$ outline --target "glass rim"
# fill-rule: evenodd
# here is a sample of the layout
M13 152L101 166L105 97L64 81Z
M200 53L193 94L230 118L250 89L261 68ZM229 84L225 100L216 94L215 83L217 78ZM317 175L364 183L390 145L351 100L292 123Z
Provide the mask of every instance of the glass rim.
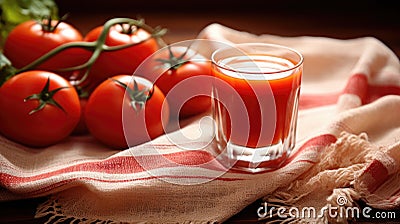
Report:
M244 74L271 74L282 73L294 70L298 68L303 64L304 58L302 54L297 50L283 45L267 43L241 43L237 44L229 45L229 47L220 48L214 51L211 56L211 62L219 68L227 70L233 72L238 72ZM233 69L223 64L218 63L215 59L216 54L217 54L224 50L228 50L233 48L237 49L243 53L243 55L249 55L239 48L242 46L264 46L278 48L284 49L289 51L293 53L298 56L300 60L291 67L289 68L276 71L267 72L259 71L246 71Z

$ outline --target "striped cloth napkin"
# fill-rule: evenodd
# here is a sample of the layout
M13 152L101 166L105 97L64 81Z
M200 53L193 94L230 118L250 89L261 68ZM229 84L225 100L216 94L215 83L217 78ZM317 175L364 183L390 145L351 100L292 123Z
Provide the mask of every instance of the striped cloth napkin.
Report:
M265 42L285 45L299 50L304 56L304 73L300 101L296 148L283 167L271 172L252 174L227 170L213 158L209 152L212 135L212 122L209 116L202 116L188 120L182 129L160 137L149 143L122 151L113 151L98 143L90 136L72 137L57 145L42 149L31 149L12 142L0 136L0 201L49 196L48 200L37 208L36 217L49 217L49 222L64 221L89 223L93 222L104 223L122 222L133 223L221 223L258 199L263 198L265 204L253 212L262 219L271 220L283 218L266 209L266 205L300 209L309 206L319 209L330 206L352 207L361 201L372 208L395 209L400 207L400 95L400 63L395 54L379 40L369 37L347 40L340 40L321 37L284 37L269 35L256 35L231 29L217 24L210 24L199 34L199 38L231 43L248 42ZM348 217L332 217L323 209L323 215L316 217L296 217L286 215L283 221L296 223L300 221L333 222L346 222ZM214 47L208 46L204 54L209 56Z

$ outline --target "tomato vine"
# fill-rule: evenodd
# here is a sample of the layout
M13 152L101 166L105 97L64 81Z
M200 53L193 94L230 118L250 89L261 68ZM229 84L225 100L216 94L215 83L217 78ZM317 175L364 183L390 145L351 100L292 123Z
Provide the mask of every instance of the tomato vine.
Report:
M90 42L81 41L66 43L50 51L31 63L20 69L6 69L7 73L2 73L3 66L0 71L0 81L5 81L13 75L33 69L48 60L55 55L69 48L82 48L93 52L90 58L84 63L77 66L59 69L58 72L81 70L85 70L84 75L79 80L75 80L73 84L77 86L81 84L86 80L92 66L103 51L115 51L137 45L151 38L155 38L160 47L164 46L166 45L161 37L168 31L164 28L158 27L154 28L146 24L143 19L137 20L129 18L114 18L105 22L104 27L99 37L96 41ZM110 28L117 24L127 24L131 27L135 27L143 29L150 33L150 37L140 42L114 46L109 46L105 44ZM4 55L2 55L1 65L2 64L9 66L8 60L3 59Z

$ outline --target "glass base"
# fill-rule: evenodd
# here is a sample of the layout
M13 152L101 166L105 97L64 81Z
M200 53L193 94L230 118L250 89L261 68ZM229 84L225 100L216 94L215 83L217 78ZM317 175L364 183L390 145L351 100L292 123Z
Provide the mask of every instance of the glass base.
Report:
M251 148L243 146L237 145L228 141L226 144L220 144L216 143L215 149L217 149L217 153L216 157L226 168L236 170L248 172L255 173L274 170L280 168L285 161L288 157L293 147L293 144L288 144L286 145L281 142L277 144L263 147L255 148Z

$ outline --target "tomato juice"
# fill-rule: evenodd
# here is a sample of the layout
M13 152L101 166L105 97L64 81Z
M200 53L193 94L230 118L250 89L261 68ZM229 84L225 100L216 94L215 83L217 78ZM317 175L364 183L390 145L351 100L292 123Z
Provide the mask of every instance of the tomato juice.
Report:
M271 161L287 155L294 146L297 115L297 109L302 73L302 56L295 59L289 57L257 52L253 54L240 55L228 54L219 58L213 58L212 72L214 77L213 90L213 115L216 126L216 140L220 152L227 150L229 158L236 158L240 164L247 160L245 166L271 165Z

